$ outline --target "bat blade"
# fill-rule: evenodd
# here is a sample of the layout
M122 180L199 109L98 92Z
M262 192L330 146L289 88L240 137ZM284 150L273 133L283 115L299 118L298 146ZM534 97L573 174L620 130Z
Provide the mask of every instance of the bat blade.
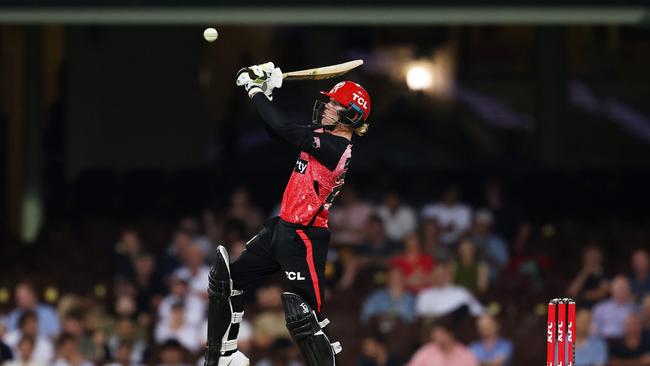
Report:
M317 80L333 78L342 75L363 64L363 60L359 59L339 64L315 68L288 72L283 74L283 80Z

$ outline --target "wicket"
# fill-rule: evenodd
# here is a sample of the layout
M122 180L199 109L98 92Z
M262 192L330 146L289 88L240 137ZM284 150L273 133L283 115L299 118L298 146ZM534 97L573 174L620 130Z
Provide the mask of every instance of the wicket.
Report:
M547 366L573 366L575 354L575 332L576 304L571 298L557 298L550 301L548 305L547 336Z

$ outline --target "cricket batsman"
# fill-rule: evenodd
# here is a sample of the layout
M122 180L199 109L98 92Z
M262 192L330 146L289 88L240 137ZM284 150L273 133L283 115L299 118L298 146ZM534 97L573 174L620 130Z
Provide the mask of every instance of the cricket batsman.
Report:
M359 85L350 81L339 82L330 91L321 92L328 100L317 100L313 110L312 125L290 124L271 102L273 90L282 86L282 71L270 62L242 69L237 73L236 85L244 87L272 135L299 149L299 155L284 192L279 216L268 220L260 232L249 241L243 254L231 264L226 249L222 246L217 247L217 258L211 269L209 277L209 303L207 349L205 366L249 366L249 359L237 349L237 337L244 310L243 293L279 270L285 271L290 291L282 293L287 328L303 354L308 366L335 366L335 355L342 350L339 342L331 343L322 329L330 322L321 314L324 292L324 271L330 236L328 228L328 209L342 188L352 153L351 139L354 134L361 136L368 131L368 117L371 105L368 93Z

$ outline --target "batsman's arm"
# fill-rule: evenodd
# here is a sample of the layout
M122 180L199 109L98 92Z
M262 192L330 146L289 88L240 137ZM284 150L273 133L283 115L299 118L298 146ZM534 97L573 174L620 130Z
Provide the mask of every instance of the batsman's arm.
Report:
M310 145L313 134L313 130L299 125L289 123L284 115L265 97L263 93L259 92L252 96L253 103L264 121L266 126L270 131L271 135L278 137L291 145L303 150Z

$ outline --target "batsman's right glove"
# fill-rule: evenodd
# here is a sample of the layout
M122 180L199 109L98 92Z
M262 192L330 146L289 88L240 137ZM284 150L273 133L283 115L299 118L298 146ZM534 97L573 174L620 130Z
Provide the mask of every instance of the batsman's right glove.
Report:
M262 92L270 100L272 100L272 93L273 89L281 87L283 79L282 75L282 71L271 62L252 66L240 69L237 74L236 83L239 86L244 86L250 97L259 92Z

